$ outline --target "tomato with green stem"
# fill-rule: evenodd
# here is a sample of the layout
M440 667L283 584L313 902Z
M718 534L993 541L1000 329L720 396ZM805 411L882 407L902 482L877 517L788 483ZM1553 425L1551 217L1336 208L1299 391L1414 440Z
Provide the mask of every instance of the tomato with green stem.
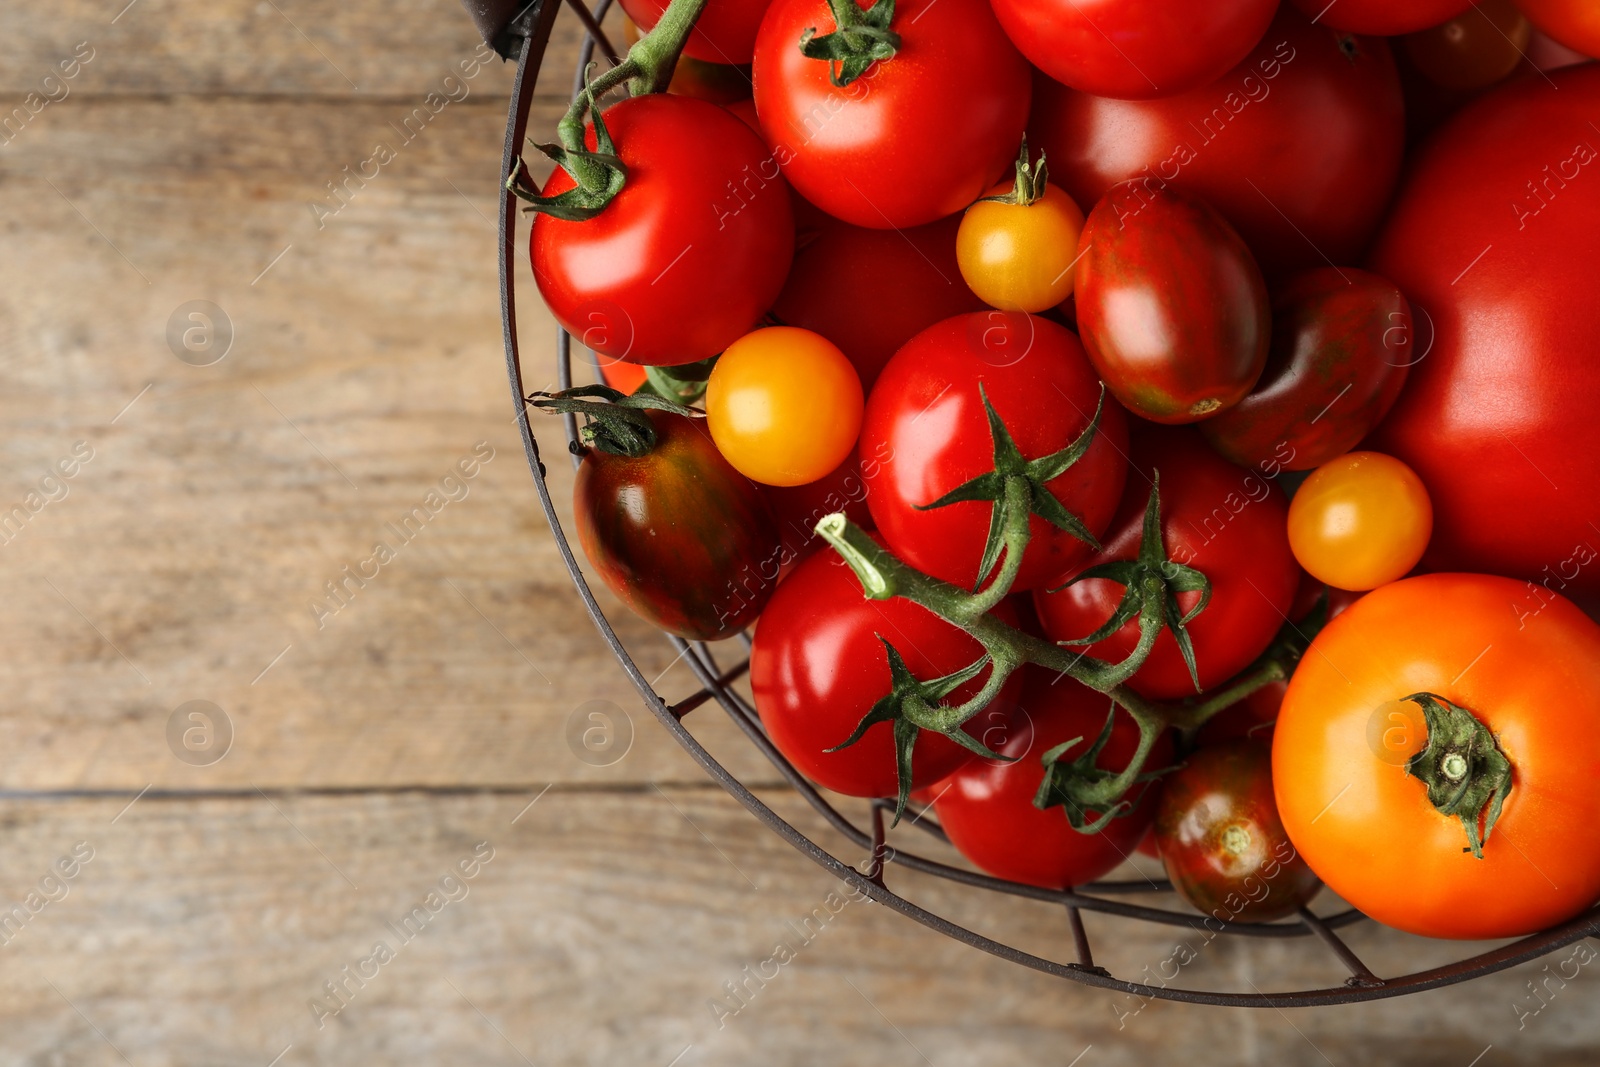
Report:
M992 187L988 195L968 208L961 221L956 247L961 274L970 289L987 304L1000 310L1039 313L1059 305L1073 292L1073 269L1084 218L1082 211L1062 190L1048 183L1046 162L1042 154L1036 164L1030 162L1025 141L1012 183Z
M1519 937L1570 919L1600 899L1600 841L1593 833L1600 811L1600 627L1557 593L1530 600L1527 583L1480 574L1430 574L1391 583L1363 597L1317 635L1289 685L1273 739L1273 779L1278 811L1291 841L1333 892L1375 920L1420 936L1475 939Z
M569 172L556 168L539 194L545 206L531 228L530 251L535 281L554 317L579 341L604 356L642 364L669 366L709 359L743 335L764 314L783 285L793 250L793 222L789 193L759 138L735 116L714 104L684 96L652 94L613 104L586 131L588 151L621 160L627 174L604 207L559 205L559 198L582 190ZM737 197L729 190L750 172L759 177Z
M1063 573L1034 597L1040 619L1052 639L1105 661L1120 662L1148 647L1148 657L1128 681L1129 688L1151 699L1180 699L1214 688L1249 665L1268 647L1286 619L1301 577L1286 534L1288 506L1279 488L1258 474L1241 470L1212 453L1193 430L1142 426L1132 442L1132 470L1119 510L1106 535L1100 552ZM1167 624L1151 629L1144 616L1149 613Z
M1337 588L1356 591L1369 590L1404 576L1421 560L1431 537L1434 512L1425 486L1410 467L1393 457L1374 452L1352 452L1322 465L1298 489L1288 511L1288 538L1296 558L1309 574Z
M796 486L815 481L835 470L855 448L864 406L861 383L851 363L837 347L819 334L793 327L772 327L756 330L735 342L722 354L710 376L705 396L708 428L719 449L734 467L755 481L774 486Z
M1154 823L1158 851L1175 891L1198 910L1222 922L1267 922L1293 914L1315 896L1322 884L1286 834L1274 800L1271 745L1263 740L1230 742L1194 752L1165 780Z
M677 406L647 394L627 397L597 385L535 400L535 406L585 416L580 438L585 453L574 484L574 510L579 544L605 585L635 613L664 630L689 640L708 641L731 637L754 621L766 604L777 576L780 550L779 533L770 508L758 489L721 456L700 421L671 410Z
M1122 803L1122 809L1091 834L1076 829L1060 809L1039 807L1034 803L1047 779L1046 753L1081 758L1110 727L1093 760L1098 767L1121 769L1134 754L1139 732L1133 721L1106 698L1077 682L1037 668L1025 668L1019 711L1032 728L1016 731L996 748L1007 760L972 759L939 786L934 803L937 819L952 843L971 863L997 877L1052 889L1070 888L1098 879L1129 858L1149 828L1154 812L1147 782L1137 784ZM1153 766L1164 766L1171 758L1170 742L1163 740L1153 756ZM1105 813L1091 812L1091 820Z
M959 740L926 731L901 743L899 723L875 722L847 745L863 719L883 701L911 684L956 676L948 686L935 686L940 698L959 702L976 694L983 684L981 671L958 677L983 654L977 640L924 608L903 600L880 601L864 598L849 565L829 551L807 556L777 588L758 623L751 652L750 677L756 709L773 744L809 779L833 791L855 796L894 797L904 780L908 789L936 783L974 756L985 722L980 717ZM998 696L1014 700L1015 685L1009 681Z
M683 55L708 64L740 65L750 63L753 56L756 37L770 0L708 0L683 48ZM642 29L648 31L657 24L671 0L620 0L623 10Z
M807 201L856 226L886 229L919 226L962 211L1005 173L1023 134L1031 95L1031 69L998 24L987 0L847 0L774 0L757 38L753 68L755 104L773 154L790 183Z
M1015 590L1031 589L1092 551L1116 508L1126 470L1126 416L1114 402L1104 398L1079 342L1070 331L1048 320L1019 313L993 311L950 318L927 329L905 344L882 372L868 402L862 430L862 454L881 457L875 472L868 472L868 506L886 543L907 562L933 576L969 588L989 582L999 561L1005 473L1024 477L1029 487L1025 506L1033 533L1025 554L1016 562Z

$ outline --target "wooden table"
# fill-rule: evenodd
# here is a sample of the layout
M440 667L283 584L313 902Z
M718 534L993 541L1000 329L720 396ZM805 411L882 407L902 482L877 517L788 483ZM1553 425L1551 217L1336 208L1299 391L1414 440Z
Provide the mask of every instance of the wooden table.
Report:
M807 943L794 932L840 886L745 814L648 719L578 607L536 504L500 362L493 216L509 68L486 63L455 0L346 5L329 0L13 0L0 9L0 106L14 110L0 140L0 374L0 565L6 595L0 607L0 1063L93 1065L504 1064L1144 1064L1173 1051L1196 1063L1594 1063L1597 982L1587 970L1561 984L1538 965L1450 990L1355 1009L1228 1011L1139 1002L1054 981L972 952L867 903L848 903ZM895 882L964 924L1064 959L1071 949L1063 916L1042 905L992 900L892 871ZM1179 980L1239 987L1337 982L1337 964L1314 946L1217 943ZM614 701L636 729L626 757L601 768L578 760L566 739L574 709L593 699ZM838 845L710 709L695 727L734 770L803 828ZM1179 937L1091 916L1103 963L1124 974L1155 973ZM1350 940L1381 971L1449 959L1452 949L1363 927ZM668 646L619 611L612 616L667 693L694 687ZM530 367L549 367L551 321L531 297L524 312ZM798 950L774 979L727 996L782 940ZM571 72L554 63L534 123L549 129ZM185 319L194 300L222 308L223 318ZM371 573L375 542L394 556ZM571 473L551 463L558 497Z

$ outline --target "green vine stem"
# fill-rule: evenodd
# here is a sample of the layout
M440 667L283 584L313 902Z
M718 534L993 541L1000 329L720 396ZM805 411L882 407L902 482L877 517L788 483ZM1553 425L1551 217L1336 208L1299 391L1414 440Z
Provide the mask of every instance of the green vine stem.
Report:
M573 178L575 187L554 197L545 197L525 181L523 161L518 158L504 186L530 205L529 210L570 221L584 221L599 214L622 189L628 175L604 124L596 101L625 83L631 97L666 91L684 46L708 0L672 0L655 27L631 48L622 62L586 84L557 125L557 143L535 145ZM597 151L588 150L585 140L586 120L592 110L594 117Z

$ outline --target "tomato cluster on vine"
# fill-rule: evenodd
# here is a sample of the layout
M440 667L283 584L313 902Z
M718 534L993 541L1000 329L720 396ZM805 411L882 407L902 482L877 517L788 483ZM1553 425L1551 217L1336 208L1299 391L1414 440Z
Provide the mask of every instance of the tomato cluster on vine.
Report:
M1305 909L1323 883L1378 920L1431 937L1512 937L1570 917L1600 899L1600 848L1583 833L1600 811L1600 628L1576 605L1599 597L1600 373L1589 353L1600 310L1589 264L1600 245L1600 200L1580 184L1599 152L1600 66L1532 71L1524 49L1600 54L1600 19L1567 0L1273 1L1106 0L1093 19L1070 0L623 0L645 31L621 64L590 79L544 151L556 168L538 184L521 163L506 181L532 205L532 273L553 316L592 355L607 384L529 398L534 405L582 417L575 508L581 545L600 579L638 615L685 640L716 641L753 628L748 684L766 735L800 774L829 791L924 806L967 860L995 876L1058 889L1096 881L1150 835L1175 891L1220 922L1270 922Z

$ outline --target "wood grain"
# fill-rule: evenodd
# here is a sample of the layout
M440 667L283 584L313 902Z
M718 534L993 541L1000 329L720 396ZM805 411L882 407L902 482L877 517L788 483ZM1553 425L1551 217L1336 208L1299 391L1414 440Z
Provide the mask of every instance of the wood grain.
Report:
M497 796L245 797L189 801L141 800L112 824L125 799L9 804L4 828L3 899L19 899L78 841L95 849L62 900L45 905L5 947L0 1020L7 1062L99 1064L150 1064L266 1064L288 1047L282 1064L423 1063L658 1065L869 1063L954 1065L1149 1064L1181 1052L1193 1064L1395 1063L1463 1067L1492 1044L1489 1063L1591 1063L1592 974L1580 973L1519 1031L1512 1005L1527 999L1534 968L1415 998L1333 1010L1249 1011L1138 1003L1024 971L964 948L867 902L852 901L841 885L782 844L713 788L619 794L563 791ZM1216 943L1180 978L1244 988L1252 981L1327 983L1339 973L1320 945ZM890 869L890 879L957 919L1051 955L1069 951L1062 917L1044 905L1002 905ZM1091 917L1109 964L1132 972L1172 954L1173 934ZM1357 928L1351 941L1380 963L1417 965L1449 956L1450 947ZM394 930L481 841L494 851L476 877L445 888L419 934L406 941ZM382 940L396 957L349 977ZM803 826L823 832L780 793L772 798ZM328 982L344 982L344 1002L328 998ZM742 1004L727 993L728 983L746 983ZM794 958L769 965L782 943Z
M514 430L500 352L493 217L509 70L491 64L423 124L413 116L477 41L452 0L350 6L326 0L17 1L0 7L0 120L83 40L96 50L61 98L0 138L0 583L0 904L19 903L26 918L0 919L0 1063L37 1065L496 1064L1152 1064L1591 1064L1600 1039L1589 968L1559 988L1538 965L1439 993L1333 1011L1228 1011L1132 1002L999 963L865 902L827 911L837 883L746 814L650 721L579 607L537 506ZM1056 959L1070 950L1056 909L995 898L891 869L891 883L958 922ZM1340 972L1315 944L1214 944L1179 979L1234 988L1329 984ZM175 308L198 299L221 306L235 334L225 358L205 367L180 361L165 336ZM1174 933L1090 915L1099 962L1134 976L1172 956ZM235 727L231 749L208 766L179 761L167 737L174 710L195 699L216 703ZM1351 930L1351 943L1384 974L1451 959L1461 950L1367 927ZM672 696L694 687L664 641L602 597L642 669ZM483 840L495 858L403 946L392 931ZM634 734L622 758L581 760L568 735L593 701ZM774 776L713 708L689 723L747 783ZM549 373L552 327L519 263L525 345L535 386ZM325 588L393 538L396 556L332 612ZM804 830L850 854L791 793L767 786L761 794ZM542 83L534 128L553 124L570 74L563 62ZM554 425L541 428L556 498L565 509L571 475ZM737 1003L727 994L783 942L796 956ZM95 851L66 884L43 881L79 841ZM398 951L362 984L346 977L387 937ZM382 144L394 155L364 182L342 185ZM348 1004L311 1008L330 981L345 981ZM439 492L416 536L392 531ZM564 18L554 53L570 59L575 22Z

